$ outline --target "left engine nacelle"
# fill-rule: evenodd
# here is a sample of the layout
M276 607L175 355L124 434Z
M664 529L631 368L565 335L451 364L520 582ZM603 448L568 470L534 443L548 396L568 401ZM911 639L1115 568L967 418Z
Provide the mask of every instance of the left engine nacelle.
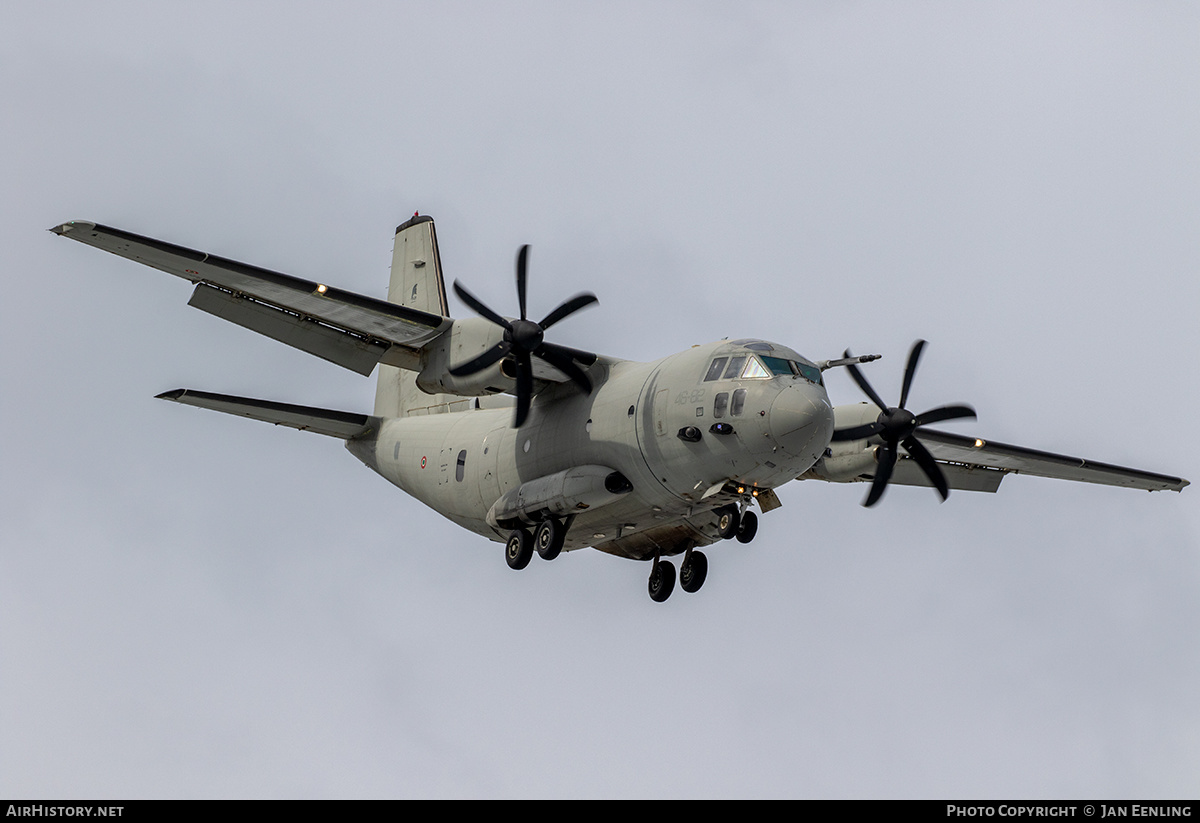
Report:
M421 369L416 379L417 387L429 394L447 393L462 396L480 396L513 390L515 379L505 374L506 361L502 360L483 370L470 375L458 377L450 374L450 368L465 364L501 342L504 337L504 329L483 318L454 319L451 328L423 348L421 354Z
M874 475L877 464L877 438L873 443L868 437L860 440L831 442L824 455L802 476L836 482L855 482ZM835 430L855 427L872 422L878 418L878 408L865 402L834 407Z

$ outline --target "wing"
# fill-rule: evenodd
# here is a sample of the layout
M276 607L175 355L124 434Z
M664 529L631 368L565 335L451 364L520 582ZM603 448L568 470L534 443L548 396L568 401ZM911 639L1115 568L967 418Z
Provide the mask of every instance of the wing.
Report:
M996 492L1005 475L1013 473L1147 490L1182 490L1189 481L1177 477L936 430L922 424L912 435L936 463L949 488L970 491ZM854 440L838 439L831 443L826 455L803 477L838 482L874 481L877 462L877 447L884 442L868 425L878 417L875 407L866 403L838 405L835 409L836 430L843 433L861 433L863 438ZM905 485L931 486L929 475L902 443L889 482Z
M994 476L996 487L1003 474L1014 473L1155 491L1166 490L1180 491L1190 483L1181 478L1074 457L934 430L922 427L917 436L939 463L949 464L955 475L982 477ZM956 485L951 473L946 472L951 488L971 489L970 485ZM906 482L895 477L894 482ZM914 462L902 459L901 463Z
M417 351L451 327L452 319L422 310L341 290L328 285L268 270L90 222L74 221L50 229L57 234L90 245L188 280L197 286L188 304L367 376L379 362L411 369L418 365Z

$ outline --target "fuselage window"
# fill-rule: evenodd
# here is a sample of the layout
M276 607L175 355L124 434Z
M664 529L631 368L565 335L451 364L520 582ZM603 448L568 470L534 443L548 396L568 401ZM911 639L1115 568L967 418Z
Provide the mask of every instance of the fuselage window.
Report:
M747 364L741 375L742 379L754 379L769 378L771 375L756 358L752 357ZM788 372L790 375L790 368Z
M724 374L724 379L733 379L737 377L742 370L743 365L747 359L746 356L735 356L730 359L729 365Z
M731 416L739 416L743 413L747 389L738 389L733 392L731 411Z
M465 449L459 452L457 459L456 472L456 481L461 482L464 480L465 470L465 464L467 452Z
M704 379L705 382L713 381L719 379L721 376L728 358L722 357L718 357L711 363Z
M719 419L723 417L727 408L729 397L728 392L720 392L715 396L714 403L713 414L714 418Z

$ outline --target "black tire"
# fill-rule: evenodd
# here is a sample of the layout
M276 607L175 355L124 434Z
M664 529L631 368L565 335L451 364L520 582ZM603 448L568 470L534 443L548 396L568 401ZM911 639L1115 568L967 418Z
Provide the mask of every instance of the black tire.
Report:
M519 528L511 532L506 544L506 560L509 567L515 570L524 569L530 562L533 552L533 539L529 531L523 528Z
M560 553L564 545L566 530L562 523L552 518L550 518L540 523L534 536L535 548L542 559L549 561L555 559Z
M651 599L657 602L665 602L673 591L676 579L675 566L668 561L661 560L654 563L648 584L648 591Z
M706 580L708 565L707 556L697 550L692 550L686 557L679 570L679 582L681 587L685 592L694 593L700 589Z
M758 526L758 517L751 511L747 511L741 516L741 521L737 530L736 539L743 544L748 544L753 540L756 534Z
M723 539L728 539L733 537L738 534L740 523L739 511L737 506L729 505L716 510L718 535Z

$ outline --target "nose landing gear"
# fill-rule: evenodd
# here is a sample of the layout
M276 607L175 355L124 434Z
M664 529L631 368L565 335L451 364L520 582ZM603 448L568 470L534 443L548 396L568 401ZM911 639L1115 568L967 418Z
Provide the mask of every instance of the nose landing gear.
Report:
M716 509L718 533L721 539L728 539L734 537L738 532L741 516L737 505L729 505L717 510Z
M756 534L758 526L758 520L757 516L754 512L747 510L741 516L735 534L736 540L741 543L746 544L750 543Z
M751 510L742 511L735 505L729 505L716 510L718 535L723 539L735 538L740 542L744 544L751 542L756 534L758 526L758 519L756 514Z

